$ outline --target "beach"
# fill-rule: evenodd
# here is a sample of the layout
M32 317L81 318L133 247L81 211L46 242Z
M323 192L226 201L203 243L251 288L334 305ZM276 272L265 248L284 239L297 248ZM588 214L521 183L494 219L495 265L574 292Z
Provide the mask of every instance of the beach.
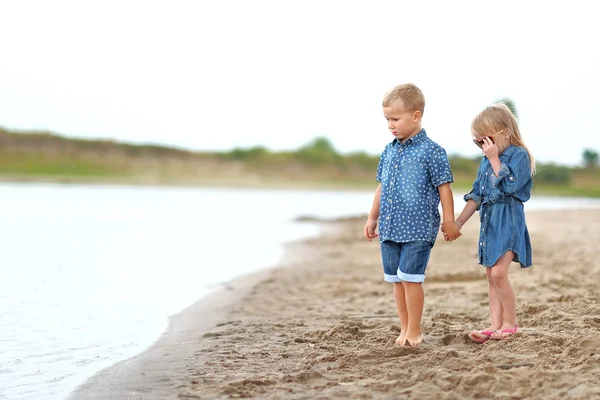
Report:
M391 285L383 281L378 241L368 242L362 236L364 217L324 222L322 236L290 244L279 266L239 278L173 317L168 331L151 347L138 356L115 365L95 375L70 396L74 399L220 399L232 398L289 399L481 399L587 399L600 397L600 265L596 252L600 228L600 209L527 212L527 219L533 247L533 268L523 269L512 263L510 276L517 295L517 315L521 330L510 339L477 345L466 337L471 330L488 327L487 284L483 267L477 265L478 220L476 214L463 228L463 236L455 242L445 242L439 235L426 273L423 323L424 341L419 347L398 347L393 344L399 332Z

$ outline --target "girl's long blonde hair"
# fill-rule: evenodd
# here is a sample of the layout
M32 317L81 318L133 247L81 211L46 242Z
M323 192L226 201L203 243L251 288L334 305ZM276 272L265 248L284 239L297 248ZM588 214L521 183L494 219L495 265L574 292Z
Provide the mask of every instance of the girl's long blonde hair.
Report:
M472 123L472 131L482 136L487 136L491 133L503 131L508 137L511 144L524 148L527 152L530 160L531 174L534 175L536 171L536 163L533 156L523 141L516 117L504 103L498 103L487 107L475 117Z

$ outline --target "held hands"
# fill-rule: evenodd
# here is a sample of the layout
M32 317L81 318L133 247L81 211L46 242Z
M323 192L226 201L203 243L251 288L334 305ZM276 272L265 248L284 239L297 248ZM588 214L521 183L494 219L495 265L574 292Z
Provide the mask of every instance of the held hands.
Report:
M443 234L446 241L451 241L455 240L462 235L460 232L460 227L457 222L456 223L453 219L452 221L446 221L442 223L441 229Z
M377 226L377 222L376 220L368 219L365 225L364 230L364 235L367 240L372 241L372 238L373 239L379 236L378 235L375 231Z
M444 237L446 241L451 241L455 240L462 235L460 232L460 227L457 222L453 221L448 221L442 223L441 229L443 233ZM367 240L371 241L379 235L375 232L377 227L377 221L375 220L368 219L365 225L364 230L364 235Z

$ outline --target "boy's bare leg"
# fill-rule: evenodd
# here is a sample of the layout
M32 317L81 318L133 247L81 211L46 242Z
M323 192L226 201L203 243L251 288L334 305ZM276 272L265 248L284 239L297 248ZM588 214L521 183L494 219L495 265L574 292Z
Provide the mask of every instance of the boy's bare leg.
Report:
M406 303L406 297L404 288L401 281L394 283L394 295L398 316L399 316L401 333L397 339L396 338L395 344L399 345L403 345L405 341L408 327L408 313Z
M406 303L408 314L408 327L406 335L406 340L405 344L415 346L422 342L422 335L421 322L424 305L424 291L422 283L404 282L403 283L406 296Z

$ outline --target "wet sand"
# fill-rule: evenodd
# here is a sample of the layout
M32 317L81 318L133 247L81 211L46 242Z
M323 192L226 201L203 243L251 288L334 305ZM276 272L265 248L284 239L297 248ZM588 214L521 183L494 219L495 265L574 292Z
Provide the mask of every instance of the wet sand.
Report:
M292 399L583 399L600 398L600 264L597 253L600 240L600 210L529 212L527 216L533 247L533 268L523 269L513 263L510 275L517 294L517 308L520 330L512 339L476 345L467 338L468 331L488 327L487 288L484 268L477 265L477 215L463 229L463 237L449 244L440 237L434 247L425 284L426 297L423 324L425 340L418 348L394 346L399 330L390 284L383 282L378 242L368 243L362 236L363 218L326 223L323 236L291 245L280 267L234 281L230 287L187 309L172 320L170 330L145 353L101 372L76 391L73 399L225 399L229 398Z

